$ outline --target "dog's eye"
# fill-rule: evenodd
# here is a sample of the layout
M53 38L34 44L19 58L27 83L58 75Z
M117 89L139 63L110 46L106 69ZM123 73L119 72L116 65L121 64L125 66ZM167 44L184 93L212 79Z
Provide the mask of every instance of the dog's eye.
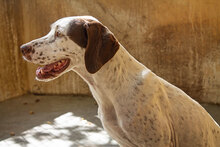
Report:
M60 37L63 36L61 32L60 31L56 31L55 34L56 37Z

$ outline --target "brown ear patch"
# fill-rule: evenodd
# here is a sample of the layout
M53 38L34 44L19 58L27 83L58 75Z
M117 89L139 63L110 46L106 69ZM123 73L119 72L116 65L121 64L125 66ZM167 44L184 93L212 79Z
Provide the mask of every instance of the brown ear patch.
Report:
M84 48L87 46L87 35L86 30L84 24L85 26L85 21L82 19L76 19L71 22L70 23L69 27L67 31L67 36L78 45Z
M118 42L112 33L104 26L101 23L94 21L86 24L85 25L87 32L88 41L87 43L85 55L85 62L86 68L88 72L93 73L97 72L101 67L113 57L119 48L119 44Z

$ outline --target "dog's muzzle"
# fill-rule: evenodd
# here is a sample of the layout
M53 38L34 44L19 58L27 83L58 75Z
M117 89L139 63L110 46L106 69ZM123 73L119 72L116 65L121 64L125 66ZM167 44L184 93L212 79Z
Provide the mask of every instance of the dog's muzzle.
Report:
M21 46L20 49L23 55L27 60L31 60L31 53L34 53L34 50L31 45L25 45L25 44Z

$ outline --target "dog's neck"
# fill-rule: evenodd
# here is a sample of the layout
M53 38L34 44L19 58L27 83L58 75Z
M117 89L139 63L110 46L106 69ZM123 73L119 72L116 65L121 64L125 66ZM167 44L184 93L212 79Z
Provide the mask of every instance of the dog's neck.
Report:
M126 51L126 50L121 44L119 48L119 49L112 59L111 59L97 72L93 74L88 73L85 68L80 68L75 70L87 83L89 86L92 92L94 97L96 96L94 95L103 95L105 100L105 102L108 98L111 102L113 100L111 99L116 99L116 97L115 93L119 93L118 92L122 93L128 89L133 88L127 86L134 86L138 80L138 77L140 81L143 77L143 74L145 74L150 71L150 70L140 63ZM96 99L98 103L102 103L102 98L96 98Z
M93 74L93 78L95 83L98 85L102 84L102 86L106 86L105 88L112 89L110 90L115 90L124 85L126 85L127 82L131 83L133 79L139 75L140 74L141 76L141 73L146 67L140 63L133 57L128 53L124 47L120 45L119 49L112 59L107 62L97 73ZM117 86L115 87L109 87L110 85L113 86Z

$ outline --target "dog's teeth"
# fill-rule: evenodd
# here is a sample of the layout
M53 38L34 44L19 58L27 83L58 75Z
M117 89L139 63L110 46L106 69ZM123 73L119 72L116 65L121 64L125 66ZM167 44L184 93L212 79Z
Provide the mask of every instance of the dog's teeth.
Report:
M41 68L40 73L43 74L44 74L44 72Z
M58 62L58 66L62 65L61 64L61 62Z

